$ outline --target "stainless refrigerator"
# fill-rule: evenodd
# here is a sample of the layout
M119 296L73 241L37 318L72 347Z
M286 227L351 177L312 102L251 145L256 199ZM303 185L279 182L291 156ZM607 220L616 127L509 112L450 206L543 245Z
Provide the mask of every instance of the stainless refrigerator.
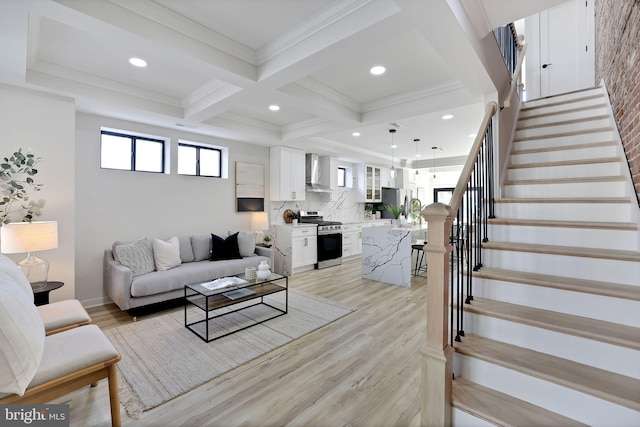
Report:
M387 187L382 187L381 199L381 203L383 207L387 205L398 205L403 207L403 214L406 218L410 210L410 201L412 198L412 190L408 189L404 189ZM382 218L389 219L394 219L390 212L383 208L381 215Z

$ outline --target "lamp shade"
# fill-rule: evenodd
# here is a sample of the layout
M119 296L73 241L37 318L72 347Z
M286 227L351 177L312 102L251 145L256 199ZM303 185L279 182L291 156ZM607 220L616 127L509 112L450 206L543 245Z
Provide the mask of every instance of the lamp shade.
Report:
M58 248L58 238L57 221L40 221L34 222L11 223L3 225L0 229L0 252L5 253L17 253L34 252Z
M269 229L268 216L267 212L253 212L251 218L251 230L260 231Z

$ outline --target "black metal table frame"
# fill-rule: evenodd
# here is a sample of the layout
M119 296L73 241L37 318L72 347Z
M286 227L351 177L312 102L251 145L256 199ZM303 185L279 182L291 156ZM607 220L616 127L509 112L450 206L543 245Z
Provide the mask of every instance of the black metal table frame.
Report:
M190 287L199 284L184 285L184 313L185 327L207 343L238 332L284 315L288 313L288 276L282 276L267 280L254 283L250 282L235 289L242 288L253 289L270 283L278 288L271 290L259 293L235 300L228 299L227 303L211 308L209 306L209 298L219 297L226 298L222 294L234 289L222 289L218 293L203 294ZM236 313L258 305L264 305L276 310L278 314L226 333L209 339L209 321L231 314ZM264 301L265 296L271 295L280 292L285 292L285 306L284 310L274 306ZM211 317L209 317L209 313L218 309L228 307L244 302L260 298L260 301L254 304L249 305ZM188 307L192 305L205 312L205 318L188 324ZM191 326L205 322L205 337L197 331ZM191 298L197 296L204 299L205 303L203 307L195 303ZM285 286L275 285L274 282L285 279ZM187 294L190 289L193 293ZM242 277L242 274L235 277Z

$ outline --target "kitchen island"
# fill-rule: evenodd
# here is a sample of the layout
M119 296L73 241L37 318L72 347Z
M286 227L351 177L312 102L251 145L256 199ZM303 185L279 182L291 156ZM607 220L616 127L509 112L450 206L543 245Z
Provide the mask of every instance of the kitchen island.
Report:
M411 259L412 229L408 227L392 226L382 226L362 228L362 277L404 287L410 287L412 274Z

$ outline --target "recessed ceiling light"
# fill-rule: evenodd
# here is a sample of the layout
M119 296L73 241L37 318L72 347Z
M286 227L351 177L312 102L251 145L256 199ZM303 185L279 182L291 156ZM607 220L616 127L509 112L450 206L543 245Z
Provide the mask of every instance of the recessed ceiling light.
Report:
M453 118L454 116L450 114L446 114L441 117L444 120L448 120Z
M376 65L378 66L375 66L370 69L370 73L374 75L380 75L385 73L387 68L381 65Z
M415 156L416 158L422 156L420 154L416 154Z
M352 136L357 137L361 135L360 132L356 132L358 131L354 132L353 131Z
M397 148L398 146L394 144L395 145L391 145L391 148Z
M468 134L468 137L473 138L474 138L478 135L474 133L470 133L472 134Z
M141 67L142 68L147 66L148 65L146 61L140 58L134 57L130 58L129 59L129 63L137 67Z
M269 110L274 111L279 111L280 109L281 108L277 105L271 105L267 108L269 108Z

